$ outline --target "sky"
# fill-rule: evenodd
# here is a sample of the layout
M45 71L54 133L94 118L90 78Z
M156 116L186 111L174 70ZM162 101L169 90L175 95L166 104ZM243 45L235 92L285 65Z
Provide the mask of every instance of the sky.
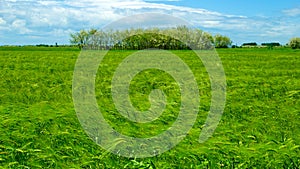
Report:
M253 0L249 1L241 0L0 0L0 45L13 45L60 44L69 44L70 33L78 32L80 30L93 28L100 29L104 26L110 23L128 16L152 12L166 14L183 19L194 26L212 34L221 34L230 37L234 44L240 45L246 42L255 42L259 43L270 42L278 42L285 45L293 37L300 37L300 0ZM164 22L165 18L160 18L160 22Z

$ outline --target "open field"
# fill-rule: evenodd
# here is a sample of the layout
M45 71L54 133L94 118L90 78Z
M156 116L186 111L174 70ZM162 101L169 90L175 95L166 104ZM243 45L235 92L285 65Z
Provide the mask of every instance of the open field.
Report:
M199 85L201 99L198 119L187 137L173 149L157 157L141 159L130 159L114 155L97 146L87 135L82 128L76 116L72 98L72 78L75 63L80 51L72 48L0 47L0 166L4 168L224 168L300 168L300 51L286 48L262 49L223 49L217 50L224 66L227 82L227 96L226 107L220 123L213 136L203 144L197 142L210 105L210 85L207 73L199 60L195 59L191 51L172 51L187 63L193 72ZM167 102L169 106L160 119L148 125L143 124L137 125L121 117L115 110L110 97L110 79L119 62L134 51L111 51L100 66L96 82L96 91L98 104L104 115L115 129L127 135L146 137L155 135L167 129L176 118L178 107L178 86L172 83L172 78L160 71L149 70L133 79L130 89L133 104L141 110L145 110L149 107L148 94L154 88L159 88L169 93ZM158 83L151 83L155 78Z

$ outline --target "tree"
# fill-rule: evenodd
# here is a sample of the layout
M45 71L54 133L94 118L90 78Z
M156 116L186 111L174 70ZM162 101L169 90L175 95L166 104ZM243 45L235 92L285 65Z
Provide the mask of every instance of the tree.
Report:
M247 46L245 47L249 46L253 46L253 47L257 46L257 43L255 42L251 42L249 43L243 43L242 46Z
M263 43L260 45L265 46L272 47L276 46L280 46L280 43L276 42L272 42L270 43Z
M229 37L218 34L214 36L214 43L216 48L228 48L232 43L232 42Z
M97 34L97 30L92 28L91 30L90 28L89 32L88 30L86 35L86 33L82 35L87 37L85 37L86 43L83 43L83 45L89 44L91 48L96 48L96 46L100 46L98 44Z
M296 38L292 38L289 43L289 46L293 49L300 49L300 38L298 37L294 37Z
M81 32L77 32L73 34L71 32L70 36L71 36L70 42L71 44L75 44L79 46L80 49L87 44L88 38L89 33L87 31L83 30L79 31Z
M210 34L196 28L192 28L185 26L179 26L167 29L153 28L144 29L140 28L138 29L114 30L113 29L107 30L99 30L93 29L87 30L82 30L76 33L70 34L70 42L79 46L80 50L83 47L90 49L105 49L140 50L150 48L155 48L169 50L185 50L196 49L200 50L205 49L213 49L214 45L214 42L216 42L216 47L220 47L227 48L231 45L231 41L227 36L217 35L214 37Z

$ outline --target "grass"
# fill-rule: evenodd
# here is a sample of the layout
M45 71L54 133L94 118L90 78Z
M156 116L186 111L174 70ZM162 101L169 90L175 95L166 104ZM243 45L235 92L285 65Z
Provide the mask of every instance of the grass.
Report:
M87 135L82 128L77 118L72 99L72 77L75 63L80 51L73 48L56 48L18 47L12 48L0 47L0 56L0 167L5 168L300 168L300 162L300 110L300 51L282 48L270 50L266 49L222 49L218 50L219 55L222 60L226 75L227 83L227 100L225 110L220 123L213 136L203 144L197 142L210 105L210 83L205 69L190 51L173 51L179 56L190 66L198 82L201 96L199 115L197 121L185 139L173 149L156 157L141 159L121 157L110 153L95 144ZM179 89L172 78L160 71L150 70L145 71L132 80L130 90L131 98L134 105L141 110L145 110L149 107L148 94L154 88L162 89L169 96L167 102L169 106L163 114L160 119L148 124L136 124L120 116L113 106L110 91L109 83L113 73L121 59L135 51L111 51L103 61L98 72L96 80L96 89L98 105L111 125L118 131L128 135L138 135L142 137L152 136L162 132L172 125L177 115L179 99L177 93Z

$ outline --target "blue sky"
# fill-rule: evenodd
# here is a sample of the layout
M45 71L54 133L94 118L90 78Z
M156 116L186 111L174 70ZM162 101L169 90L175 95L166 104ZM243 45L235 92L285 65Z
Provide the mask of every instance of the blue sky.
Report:
M246 1L242 0L139 0L36 0L1 0L0 7L0 45L53 44L69 44L69 34L83 29L94 28L99 28L113 21L120 19L126 16L148 12L154 12L163 13L182 18L193 24L193 25L213 34L219 33L230 37L234 43L241 44L245 42L279 42L283 44L287 43L289 39L296 36L300 38L300 0L294 0L274 1L268 0L261 1L257 0Z
M211 11L215 11L226 14L240 15L249 16L272 16L276 15L278 16L282 15L282 11L286 9L286 10L295 8L296 7L300 7L300 1L298 0L273 1L267 0L253 0L249 1L241 0L197 0L169 1L148 0L147 2L164 2L167 4L182 6L186 6L196 8L201 8L206 9Z

